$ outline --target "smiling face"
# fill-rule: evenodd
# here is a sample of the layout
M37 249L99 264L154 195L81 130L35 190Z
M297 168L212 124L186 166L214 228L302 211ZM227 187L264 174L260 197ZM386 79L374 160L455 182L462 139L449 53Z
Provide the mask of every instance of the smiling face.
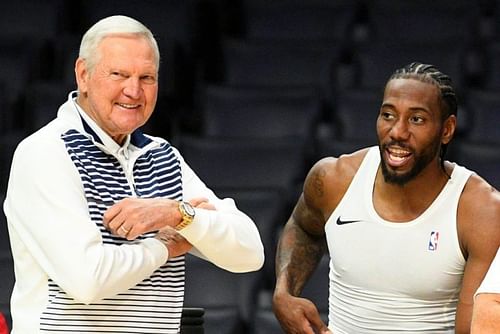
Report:
M413 79L394 79L389 81L385 89L383 101L377 121L377 130L381 155L381 166L385 181L394 184L403 185L412 180L427 168L439 168L439 153L441 144L446 144L450 141L454 131L455 117L451 116L443 122L442 117L442 104L438 87L432 84Z
M127 135L146 123L153 111L157 100L158 86L157 82L158 72L155 55L151 46L146 38L138 35L117 35L105 37L100 43L98 49L98 60L94 68L90 72L83 59L79 58L76 63L76 74L79 92L78 103L87 114L109 135L120 145Z

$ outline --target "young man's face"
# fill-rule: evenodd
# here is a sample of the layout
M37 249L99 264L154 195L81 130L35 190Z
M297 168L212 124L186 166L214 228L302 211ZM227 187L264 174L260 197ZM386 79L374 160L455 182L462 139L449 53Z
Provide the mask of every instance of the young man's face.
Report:
M403 185L413 179L433 161L438 165L440 146L447 141L443 135L442 106L438 88L430 83L426 83L413 79L394 79L389 81L386 87L382 104L377 121L377 130L382 159L381 164L384 177L387 182Z

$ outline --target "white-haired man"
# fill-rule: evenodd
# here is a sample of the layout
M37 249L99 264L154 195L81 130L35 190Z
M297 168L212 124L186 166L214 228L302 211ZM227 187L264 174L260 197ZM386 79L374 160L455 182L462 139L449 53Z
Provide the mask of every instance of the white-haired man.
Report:
M20 143L15 152L4 209L7 216L16 276L11 302L14 334L60 332L99 333L178 333L184 294L184 254L190 252L232 272L258 271L264 260L263 248L257 228L250 218L237 209L233 200L218 198L193 172L176 149L163 139L145 135L137 129L144 125L154 111L158 90L159 53L157 44L150 31L140 22L125 16L111 16L96 23L83 36L75 69L78 92L71 92L67 100L60 108L56 119Z

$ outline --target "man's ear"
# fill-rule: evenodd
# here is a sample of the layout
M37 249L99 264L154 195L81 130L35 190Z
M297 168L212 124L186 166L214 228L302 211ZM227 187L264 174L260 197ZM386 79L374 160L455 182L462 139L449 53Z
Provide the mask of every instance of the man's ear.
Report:
M82 93L86 93L87 91L88 84L89 74L85 60L79 57L76 61L75 66L75 75L79 92Z
M441 138L442 144L447 144L450 142L454 135L454 133L456 129L457 123L457 119L455 115L450 115L444 122L443 126L442 139Z

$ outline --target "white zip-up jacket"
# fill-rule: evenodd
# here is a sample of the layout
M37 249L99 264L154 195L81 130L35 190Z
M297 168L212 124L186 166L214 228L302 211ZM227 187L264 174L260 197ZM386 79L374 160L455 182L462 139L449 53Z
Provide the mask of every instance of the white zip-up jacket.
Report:
M197 176L185 162L179 152L163 139L143 135L139 130L130 135L120 147L78 107L73 92L60 108L56 119L21 142L15 151L4 208L7 218L16 278L11 300L11 311L13 322L13 334L62 332L93 333L178 333L184 292L184 256L168 260L168 250L151 232L132 242L110 234L102 225L102 215L110 205L126 197L165 197L179 200L205 196L217 211L197 209L194 222L180 232L194 247L191 252L228 271L243 272L258 270L264 262L263 246L257 229L252 220L238 209L232 199L219 199Z

